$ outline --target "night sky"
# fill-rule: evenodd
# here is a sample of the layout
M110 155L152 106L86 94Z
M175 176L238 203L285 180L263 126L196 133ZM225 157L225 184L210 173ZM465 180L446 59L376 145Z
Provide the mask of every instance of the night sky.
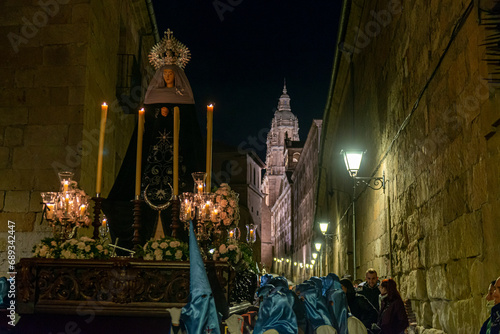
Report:
M285 78L293 112L299 119L300 139L305 140L313 118L322 118L326 102L335 49L341 0L286 1L258 0L153 0L160 37L168 27L172 30L176 38L191 50L191 60L186 67L185 71L193 90L202 132L206 131L205 111L208 102L214 102L214 140L248 149L256 149L262 159L265 155L265 139L280 96ZM250 137L258 138L251 145Z

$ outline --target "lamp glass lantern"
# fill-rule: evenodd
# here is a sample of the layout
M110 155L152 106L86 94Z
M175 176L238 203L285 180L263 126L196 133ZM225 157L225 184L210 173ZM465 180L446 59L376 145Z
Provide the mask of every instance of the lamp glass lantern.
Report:
M323 235L325 235L328 229L329 223L330 222L321 222L319 223L320 229Z
M317 252L313 252L312 255L313 259L316 259L318 255L318 253Z
M363 155L364 152L360 150L353 150L351 151L342 151L342 155L343 154L346 167L351 177L355 177L358 173Z
M317 252L320 252L322 244L320 243L322 242L316 242L315 244L315 248Z

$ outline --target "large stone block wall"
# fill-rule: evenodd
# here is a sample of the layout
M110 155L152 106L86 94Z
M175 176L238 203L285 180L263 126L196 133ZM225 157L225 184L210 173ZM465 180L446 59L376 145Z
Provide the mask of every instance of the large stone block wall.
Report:
M134 29L126 43L137 55L140 47L150 50L152 39L140 45L138 35L151 31L151 27L144 27L145 4L141 12L133 2L107 1L104 9L102 1L82 0L14 1L9 0L0 2L0 88L0 268L6 273L7 220L15 221L16 230L16 258L29 257L34 244L44 237L52 235L45 222L40 225L42 208L40 192L58 190L58 170L72 170L81 187L90 195L94 195L98 136L101 103L106 100L111 106L116 99L115 92L118 63L117 55L123 39L123 31ZM109 109L108 120L114 131L107 131L105 148L103 194L107 193L111 187L127 145L135 122L133 115L125 115L115 102L115 107ZM127 28L123 29L123 22L127 22Z
M404 299L411 299L421 333L476 333L487 316L483 298L489 282L500 275L500 262L497 226L500 214L498 182L500 135L496 133L499 120L500 95L497 86L485 80L492 71L483 60L486 51L481 45L488 34L478 20L476 2L468 15L464 15L471 1L416 1L408 3L392 0L351 7L344 43L344 51L353 51L352 55L344 52L325 116L325 139L322 155L322 169L333 175L332 187L348 190L352 183L335 154L353 139L367 151L359 176L380 176L384 171L388 180L385 192L368 189L359 194L356 204L356 276L362 278L367 267L375 267L381 277L394 277ZM338 223L341 235L336 250L351 252L350 219ZM319 207L326 208L329 201L340 202L339 198L328 198L328 184L319 190ZM328 211L333 220L342 216L346 207L331 205ZM344 264L352 259L344 253L332 269L352 268L352 264ZM455 24L462 18L463 24L455 30L456 35L451 42Z
M3 140L0 144L1 159L0 190L2 201L0 212L0 223L1 265L2 271L7 272L5 249L7 238L7 220L15 221L16 233L16 258L30 256L31 249L35 242L51 234L45 224L41 225L41 191L56 190L58 181L57 172L52 166L55 161L64 161L66 153L65 148L80 141L83 119L83 104L81 88L85 85L86 71L86 51L88 24L84 14L89 1L46 1L5 1L0 4L1 54L0 69L2 80L0 98L0 130Z

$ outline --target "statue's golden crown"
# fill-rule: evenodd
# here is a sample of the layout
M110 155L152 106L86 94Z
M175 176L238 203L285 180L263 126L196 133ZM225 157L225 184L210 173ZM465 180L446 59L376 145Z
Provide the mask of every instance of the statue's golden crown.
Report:
M184 44L180 43L177 39L173 37L173 33L169 28L164 34L163 39L152 48L149 56L149 60L152 65L157 69L165 65L176 65L183 69L189 61L191 56L189 50Z

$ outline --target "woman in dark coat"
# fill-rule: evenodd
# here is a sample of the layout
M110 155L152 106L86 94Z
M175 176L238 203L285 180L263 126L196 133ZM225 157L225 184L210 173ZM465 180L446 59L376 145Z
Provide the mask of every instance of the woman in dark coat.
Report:
M378 322L377 324L380 329L380 334L399 334L404 333L404 331L409 325L408 317L407 316L404 303L397 289L396 282L390 278L382 281L379 287L381 294L381 305L378 317Z

